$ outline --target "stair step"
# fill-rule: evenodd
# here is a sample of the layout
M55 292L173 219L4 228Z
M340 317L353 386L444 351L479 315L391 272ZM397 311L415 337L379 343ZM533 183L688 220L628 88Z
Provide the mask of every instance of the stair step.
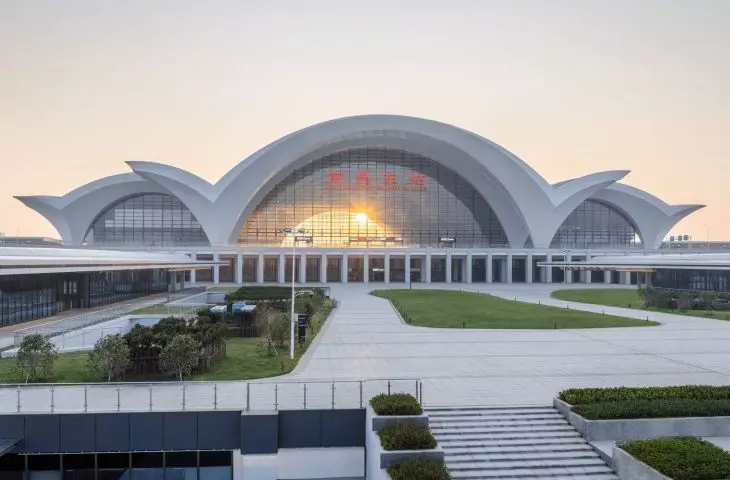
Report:
M541 413L521 415L517 414L503 415L493 415L471 414L459 415L437 416L429 415L429 419L430 423L445 423L465 421L485 421L494 422L517 421L548 420L557 419L566 420L561 414L554 413Z
M446 455L488 454L543 453L551 453L574 452L578 453L585 452L595 452L588 444L581 442L553 444L549 443L543 444L520 444L512 445L501 443L490 445L485 445L476 443L472 446L464 446L460 447L449 444L445 450ZM445 443L440 445L444 447Z
M509 433L518 434L543 433L575 432L575 429L569 424L555 425L518 426L514 427L506 426L497 426L493 427L480 425L460 427L429 427L435 436L441 436L482 433L485 434Z
M585 459L581 458L573 459L544 459L532 461L501 461L497 462L479 461L462 462L452 467L457 470L480 469L486 468L492 471L497 470L541 469L546 468L573 468L577 467L586 468L591 467L602 468L610 470L602 459L596 455L595 457Z
M595 473L591 474L579 473L574 473L569 476L564 472L560 473L551 473L537 476L529 474L502 478L512 478L522 480L543 480L547 479L560 480L619 480L618 476L612 473ZM466 472L461 474L452 474L453 478L461 480L478 480L499 478L500 477L488 476L484 476L478 473L468 473Z
M520 420L492 421L487 422L483 421L466 420L457 422L435 422L429 421L429 426L431 429L438 428L464 428L481 427L504 428L543 426L566 425L565 419L542 419L538 420L530 420L526 421Z
M471 408L453 409L426 409L425 412L429 417L434 416L465 415L463 414L476 415L494 415L533 414L556 413L555 409L551 407L469 407Z
M527 451L508 453L496 453L492 454L478 453L453 454L450 452L444 456L448 464L463 462L515 462L519 461L538 462L549 460L566 459L570 460L589 459L594 459L598 458L596 454L593 450L586 450L578 452L574 451L562 452L531 452Z
M495 433L490 435L486 435L478 433L472 434L464 434L456 436L435 436L439 443L451 441L467 440L480 441L499 440L503 441L508 440L513 440L530 441L534 444L542 444L551 443L559 439L582 439L579 433L575 432L565 431L566 432L541 434L539 433L526 434L504 433Z
M592 479L592 475L602 474L608 476L613 479L617 478L611 469L604 464L603 466L590 466L566 467L562 466L529 468L481 470L477 472L465 470L448 468L453 478L497 479L514 478L545 478L556 477L574 480L576 475L582 475Z

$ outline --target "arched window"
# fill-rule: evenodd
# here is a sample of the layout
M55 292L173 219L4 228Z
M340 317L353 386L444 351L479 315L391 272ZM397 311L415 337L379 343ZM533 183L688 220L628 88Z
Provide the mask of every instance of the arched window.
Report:
M314 246L360 247L411 246L435 247L442 246L475 247L506 246L507 240L501 224L491 207L469 182L447 167L421 155L400 150L375 147L342 150L322 157L293 172L269 193L250 216L239 234L239 243L254 245L284 245L292 240L279 233L281 228L294 227L307 230L306 239Z
M85 242L94 245L154 247L163 246L209 245L208 239L203 229L191 211L176 197L163 194L141 194L124 199L108 207L95 219L86 236Z
M637 229L622 212L611 206L595 200L586 200L579 205L566 219L556 233L551 243L551 248L624 248L641 246L641 241Z

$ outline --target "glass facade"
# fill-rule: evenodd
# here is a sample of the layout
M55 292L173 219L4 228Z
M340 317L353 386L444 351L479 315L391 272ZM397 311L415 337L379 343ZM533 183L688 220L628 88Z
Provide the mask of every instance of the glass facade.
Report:
M594 200L586 200L579 205L566 219L556 233L551 243L551 248L628 248L641 246L641 241L636 228L621 212L613 207Z
M240 244L281 246L291 244L292 239L278 232L281 228L294 227L307 230L305 240L313 246L391 247L408 246L433 247L475 247L506 246L507 239L499 220L484 198L475 191L471 184L448 168L426 157L400 150L381 148L358 148L343 150L320 158L295 171L273 189L255 209L240 232L238 239Z
M177 451L175 452L137 452L111 453L23 455L10 453L0 456L0 480L233 480L233 460L231 451Z
M687 269L659 269L652 273L651 284L655 287L682 290L724 292L730 292L730 271Z
M166 292L168 288L168 272L162 269L129 270L98 272L16 275L0 276L0 325L9 325L46 317L74 308L93 308L152 294Z
M194 215L180 200L172 196L161 194L142 194L125 199L107 208L96 218L87 234L85 242L92 245L160 247L169 246L186 246L209 245L208 239L203 229Z

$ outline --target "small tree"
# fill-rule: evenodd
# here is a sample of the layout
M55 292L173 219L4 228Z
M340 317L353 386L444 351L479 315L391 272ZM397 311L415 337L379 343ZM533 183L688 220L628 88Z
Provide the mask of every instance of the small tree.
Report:
M683 311L688 310L692 308L693 301L693 297L691 293L687 291L680 291L677 297L676 301L678 309Z
M131 364L130 357L130 350L124 338L118 334L104 336L95 343L94 350L89 354L88 365L91 370L105 376L108 381L120 378L127 370Z
M277 348L284 344L289 332L289 319L282 313L266 305L257 307L255 317L258 332L260 336L264 338L266 342L267 350L270 355L278 353Z
M55 358L57 354L56 349L53 343L39 334L32 334L24 338L16 355L16 363L18 371L26 383L30 380L34 380L40 378L46 378L51 375Z
M180 334L173 337L169 343L162 349L160 356L160 367L163 371L168 372L175 373L179 380L182 381L185 375L189 375L198 364L199 360L199 353L200 346L197 340L191 336L186 334Z

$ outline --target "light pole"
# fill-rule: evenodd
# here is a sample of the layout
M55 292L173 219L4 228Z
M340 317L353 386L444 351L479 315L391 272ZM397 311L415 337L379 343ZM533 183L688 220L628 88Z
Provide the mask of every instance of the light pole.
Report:
M290 359L294 359L295 317L295 304L295 287L296 255L295 251L297 238L297 234L303 234L307 231L303 229L287 228L283 228L278 231L287 235L292 235L292 263L291 286L291 306L290 329Z
M567 249L561 251L562 254L563 252L563 266L564 280L564 284L567 284L567 274L566 265L568 261L568 253L571 251Z

